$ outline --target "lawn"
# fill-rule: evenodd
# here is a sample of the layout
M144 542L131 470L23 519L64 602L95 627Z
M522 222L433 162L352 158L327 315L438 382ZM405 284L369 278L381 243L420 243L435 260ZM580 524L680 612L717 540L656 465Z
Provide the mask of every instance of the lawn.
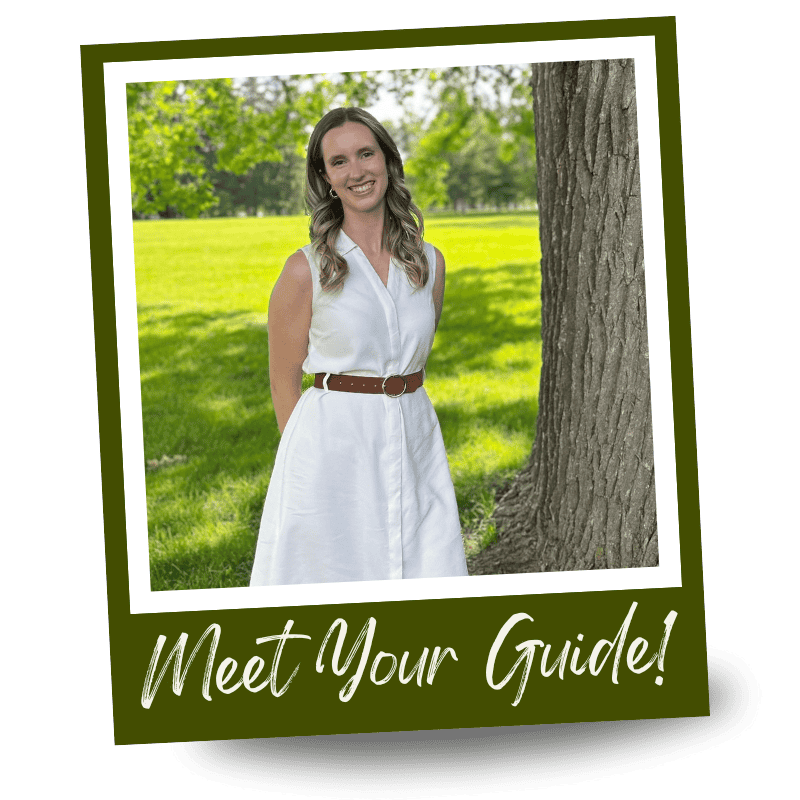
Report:
M306 217L255 218L134 222L151 581L153 590L247 586L262 508L279 439L269 392L266 316L271 289L288 254L308 241ZM535 213L427 216L425 237L445 253L448 275L444 311L428 367L426 388L437 410L451 467L468 557L492 541L495 488L520 469L530 453L536 417L540 360L540 288L538 228Z

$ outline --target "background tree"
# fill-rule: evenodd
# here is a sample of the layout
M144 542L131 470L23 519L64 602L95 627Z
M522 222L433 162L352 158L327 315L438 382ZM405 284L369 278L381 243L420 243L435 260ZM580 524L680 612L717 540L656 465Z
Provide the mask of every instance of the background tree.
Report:
M303 163L305 145L313 125L328 109L341 105L370 106L383 91L391 93L406 112L399 124L389 124L406 161L407 179L420 208L484 208L531 202L534 192L530 177L534 162L533 114L524 93L529 69L528 65L509 65L282 76L128 84L128 112L133 216L215 216L300 213L302 209ZM419 94L424 97L422 113L410 109Z
M305 159L297 154L292 146L281 145L277 148L281 157L280 161L260 161L241 176L231 172L209 168L209 176L219 203L205 212L207 216L222 217L231 216L242 213L250 217L260 213L271 215L302 214L305 167Z
M407 99L410 85L424 83L429 105L407 144L406 170L415 200L421 208L440 207L461 208L503 204L530 199L535 195L535 183L531 186L531 174L535 152L533 118L527 86L530 74L529 65L488 65L469 67L452 67L440 70L399 70L388 74L387 84L400 100ZM469 188L462 182L469 177ZM479 174L488 181L482 183Z
M133 211L135 215L188 216L193 217L218 203L213 184L208 175L210 166L240 174L261 160L278 160L280 154L272 143L274 120L258 115L234 94L230 78L187 82L131 83L127 85L129 148Z
M508 147L502 133L496 132L488 114L481 112L474 115L465 127L466 139L459 149L444 153L443 159L447 166L444 184L448 205L457 211L488 207L507 208L532 201L535 196L535 175L534 150L527 136L520 141L512 141L512 147Z
M265 162L282 163L287 152L302 156L310 125L316 122L330 106L346 103L368 105L378 90L376 74L363 72L322 75L277 76L246 79L235 86L232 79L132 83L127 85L128 128L133 210L135 216L155 215L195 217L216 207L227 192L227 205L232 211L238 204L253 209L261 198L259 190L265 185L266 167L251 181L235 181L233 176L247 176L251 169ZM290 170L279 174L291 184ZM281 207L282 198L273 197L271 202Z
M495 513L499 534L497 543L475 557L472 572L478 574L653 566L658 564L656 515L635 90L633 60L534 64L532 81L537 153L538 191L542 256L542 362L537 429L530 461L500 498Z

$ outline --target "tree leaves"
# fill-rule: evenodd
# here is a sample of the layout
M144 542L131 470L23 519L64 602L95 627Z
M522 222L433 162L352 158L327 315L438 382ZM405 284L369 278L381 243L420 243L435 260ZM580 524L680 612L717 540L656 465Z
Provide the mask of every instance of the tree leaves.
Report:
M450 205L465 192L454 191L453 173L463 174L469 156L473 176L488 174L479 160L507 164L505 183L523 180L518 173L513 180L508 175L535 162L528 65L489 66L257 77L240 80L220 79L127 84L132 203L134 214L195 217L214 208L224 199L219 211L230 214L235 203L230 192L246 188L246 205L250 210L261 205L288 210L298 206L283 195L285 189L296 190L310 130L328 109L343 105L370 106L385 89L407 110L402 124L390 126L407 158L406 170L418 204L422 207ZM479 197L474 187L467 193L473 202L487 202L487 191ZM410 110L421 94L425 97L422 113ZM268 174L278 184L265 187ZM477 135L482 146L468 146ZM524 187L504 196L525 194ZM269 164L277 164L276 171L260 166Z
M176 81L127 84L129 148L133 210L140 214L181 214L188 217L195 217L218 202L213 185L208 176L210 166L242 173L260 161L280 160L280 154L266 136L253 109L245 108L243 99L234 95L230 78L181 83Z
M432 118L420 127L420 134L413 146L413 156L407 163L407 171L412 180L415 197L420 207L441 206L472 207L483 204L507 204L535 197L535 147L532 110L529 85L530 65L496 66L454 67L441 70L429 70L426 75ZM409 80L420 80L422 69L411 75L402 75L396 91L404 93Z

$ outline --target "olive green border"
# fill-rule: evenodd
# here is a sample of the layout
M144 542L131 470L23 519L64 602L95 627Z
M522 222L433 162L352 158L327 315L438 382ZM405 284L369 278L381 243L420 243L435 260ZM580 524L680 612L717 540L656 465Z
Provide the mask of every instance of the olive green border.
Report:
M360 732L519 725L543 723L705 715L709 714L693 392L675 18L650 18L369 32L372 49L637 36L655 36L660 131L682 579L681 588L457 599L131 615L130 608L125 520L103 64L113 62L365 49L362 32L226 39L87 45L81 47L104 518L115 740L117 744ZM531 637L552 643L555 651L582 632L586 642L613 638L634 601L637 605L629 635L658 641L668 612L677 611L662 674L653 669L639 676L621 669L618 684L605 674L544 678L534 670L518 707L512 705L518 680L495 692L484 677L488 652L501 626L515 612L532 616L512 632L498 662L498 676L505 674L517 657L512 645ZM242 663L261 652L254 639L280 633L290 618L295 631L312 637L287 643L281 684L298 662L301 668L285 694L237 692L226 696L213 689L210 703L200 692L207 646L199 654L180 697L172 693L167 676L149 710L141 707L142 684L158 635L167 636L166 654L183 631L188 634L187 656L209 624L217 623L222 631L215 664L228 655ZM332 674L329 647L324 673L314 671L315 656L327 629L340 616L350 624L348 648L369 616L378 620L372 654L382 650L400 655L409 650L412 665L424 647L454 647L459 661L446 660L432 685L371 684L366 675L350 701L343 703L337 695L352 670L340 678ZM663 674L663 684L656 685L654 675Z

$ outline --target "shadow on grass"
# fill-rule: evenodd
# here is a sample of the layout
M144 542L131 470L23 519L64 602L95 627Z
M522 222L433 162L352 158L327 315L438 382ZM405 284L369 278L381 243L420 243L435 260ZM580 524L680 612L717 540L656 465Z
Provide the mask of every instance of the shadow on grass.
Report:
M186 455L195 472L203 473L224 471L235 475L263 466L266 459L270 462L280 438L275 423L269 388L268 340L265 326L253 325L249 312L204 313L190 312L171 314L161 306L140 308L139 341L145 450L145 458L157 458L165 453Z
M257 527L255 532L251 535L238 532L230 537L213 543L206 542L181 551L159 557L157 553L151 554L150 579L154 592L193 589L224 589L238 587L245 587L249 584L258 532ZM260 499L258 516L260 520L260 508L263 504L263 498Z
M479 409L463 404L438 403L436 409L442 431L443 438L448 448L453 449L468 439L471 433L478 428L493 428L509 433L520 431L530 432L535 424L538 405L537 401L524 398L518 400L497 404Z
M541 321L538 313L532 318L522 321L509 310L527 292L538 299L540 288L538 264L533 262L503 264L489 268L476 266L463 268L448 275L444 311L428 365L428 372L434 377L457 376L465 372L496 368L492 355L493 351L507 344L541 342ZM530 365L510 364L507 366L526 367Z
M186 456L186 462L146 471L151 563L151 583L153 590L247 586L265 493L280 438L276 425L270 396L267 327L254 324L251 312L172 312L162 304L140 307L139 338L145 460L178 455Z

